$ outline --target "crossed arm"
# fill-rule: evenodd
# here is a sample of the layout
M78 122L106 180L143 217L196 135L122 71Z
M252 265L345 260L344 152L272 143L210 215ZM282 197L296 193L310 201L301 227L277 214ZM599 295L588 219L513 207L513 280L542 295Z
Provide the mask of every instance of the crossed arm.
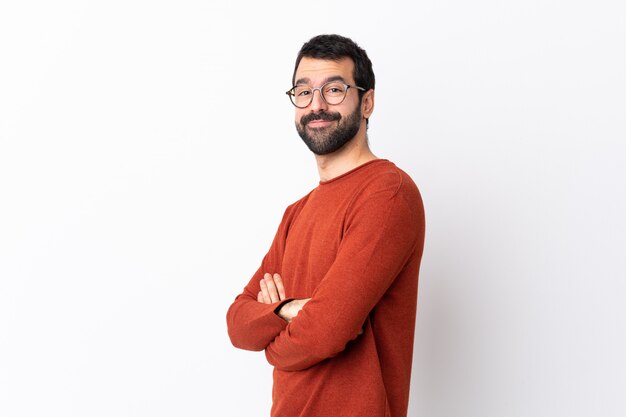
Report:
M346 221L347 227L334 263L308 299L287 299L281 275L267 273L281 271L286 231L281 228L260 268L241 294L232 305L227 315L229 334L234 345L243 349L259 351L264 350L268 362L279 370L290 371L303 370L325 359L333 357L343 351L348 343L358 337L372 310L398 275L412 253L419 249L418 242L423 241L423 217L413 211L418 202L395 198L394 192L385 190L370 197L351 212Z

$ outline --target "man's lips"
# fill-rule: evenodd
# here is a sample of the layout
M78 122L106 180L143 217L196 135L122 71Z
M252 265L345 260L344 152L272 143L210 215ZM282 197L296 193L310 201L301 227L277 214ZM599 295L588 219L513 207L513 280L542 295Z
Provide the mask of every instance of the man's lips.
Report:
M322 120L314 120L307 123L308 128L309 127L316 128L325 127L330 125L335 122L334 121Z

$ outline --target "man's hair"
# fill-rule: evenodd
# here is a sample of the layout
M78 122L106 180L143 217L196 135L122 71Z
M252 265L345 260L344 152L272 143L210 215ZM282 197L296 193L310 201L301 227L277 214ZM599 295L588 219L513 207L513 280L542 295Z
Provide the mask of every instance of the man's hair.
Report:
M292 85L295 84L295 75L300 62L303 57L338 61L346 57L351 58L354 63L353 77L356 85L362 87L367 91L375 88L375 78L371 62L365 51L349 38L334 34L326 35L317 35L303 45L298 54L295 65L292 81ZM365 92L359 90L359 101Z

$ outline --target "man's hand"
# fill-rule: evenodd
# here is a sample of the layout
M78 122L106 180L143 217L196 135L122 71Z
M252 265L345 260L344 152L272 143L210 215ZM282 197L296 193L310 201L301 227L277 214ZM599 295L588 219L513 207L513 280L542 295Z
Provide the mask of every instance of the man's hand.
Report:
M266 304L271 304L286 299L283 282L281 277L278 273L272 274L266 273L260 283L261 291L258 292L257 301ZM295 299L283 305L277 313L279 317L289 322L297 315L302 308L311 298L305 299Z
M258 294L257 301L263 303L267 304L271 304L276 302L281 301L286 298L285 293L284 287L281 276L276 273L272 276L270 273L265 273L263 279L261 279L260 284L261 292L260 290Z

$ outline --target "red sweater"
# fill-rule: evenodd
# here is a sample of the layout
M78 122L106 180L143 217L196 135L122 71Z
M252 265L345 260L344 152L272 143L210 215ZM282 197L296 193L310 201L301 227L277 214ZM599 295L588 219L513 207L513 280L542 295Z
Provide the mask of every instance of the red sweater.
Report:
M265 350L265 356L274 369L272 417L403 417L407 415L415 323L419 267L423 249L425 227L423 205L418 189L408 175L387 160L378 159L364 164L334 179L322 183L307 195L287 208L270 249L257 272L231 306L227 314L228 331L233 345L239 348L258 351ZM280 273L284 282L287 299L312 298L289 324L275 314L275 310L284 303L264 304L256 301L263 273Z

